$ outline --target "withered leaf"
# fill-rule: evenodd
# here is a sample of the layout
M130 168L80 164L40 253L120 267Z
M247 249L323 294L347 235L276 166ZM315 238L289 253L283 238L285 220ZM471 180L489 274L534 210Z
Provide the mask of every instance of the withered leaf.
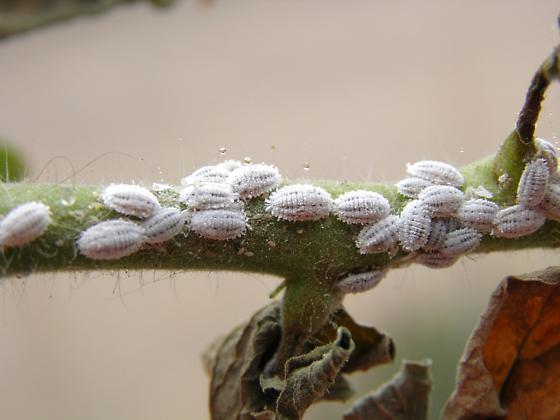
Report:
M491 297L487 307L467 344L465 352L459 365L456 389L444 408L443 419L466 419L491 417L518 418L560 418L560 267L553 267L545 270L516 277L511 276L503 280Z
M324 397L336 380L341 369L348 359L354 348L350 332L345 327L340 327L337 331L337 337L333 343L318 347L306 354L290 358L285 364L285 382L284 387L277 400L276 411L278 419L300 419L307 408L314 402Z
M353 318L342 308L333 314L332 319L333 326L343 326L349 330L355 344L355 348L348 361L343 368L343 372L348 373L354 372L359 370L365 371L375 366L393 361L395 353L395 347L391 338L372 327L363 326L355 322ZM331 332L326 332L329 336L334 337L335 330L331 326Z
M403 361L402 367L394 378L372 394L362 398L355 403L351 409L344 414L343 420L368 420L372 419L381 420L422 420L427 418L431 385L431 381L429 375L430 361L419 362Z
M226 337L221 339L217 345L213 345L205 358L205 364L211 366L210 401L211 418L218 420L249 419L257 418L262 419L273 418L265 411L266 405L266 397L260 388L259 377L263 367L276 348L280 337L280 308L279 303L275 302L262 309L253 316L248 323L237 328Z

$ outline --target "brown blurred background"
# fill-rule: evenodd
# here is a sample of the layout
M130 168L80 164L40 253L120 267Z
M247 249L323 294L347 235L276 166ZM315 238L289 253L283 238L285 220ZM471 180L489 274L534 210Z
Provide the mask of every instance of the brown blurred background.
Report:
M560 39L555 24L560 8L557 1L395 2L363 1L237 1L210 2L180 1L174 7L161 11L145 4L133 4L95 18L78 19L0 42L0 135L9 138L29 157L29 178L42 182L61 182L76 170L76 175L63 183L160 182L176 183L184 175L205 164L247 156L279 166L286 178L388 181L402 178L406 162L429 158L461 165L494 152L513 126L534 70ZM205 272L171 273L145 272L36 275L4 282L0 291L0 418L13 419L207 419L207 380L199 358L210 341L242 322L264 304L279 279L248 274ZM452 268L438 271L418 267L394 272L374 291L348 299L347 306L357 319L388 332L397 341L396 363L353 378L359 396L394 374L401 358L433 358L434 389L431 414L434 419L453 386L455 367L465 341L491 291L502 277L559 263L557 251L536 251L468 257ZM542 115L537 134L558 144L560 128L560 89L554 85ZM306 419L339 419L343 404L325 402L310 410Z

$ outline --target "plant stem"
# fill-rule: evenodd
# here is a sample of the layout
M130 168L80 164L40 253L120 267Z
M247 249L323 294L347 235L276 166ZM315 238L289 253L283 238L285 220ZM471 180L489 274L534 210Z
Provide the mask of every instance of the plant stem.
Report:
M560 46L557 46L552 53L541 65L535 74L532 80L526 96L525 102L520 112L516 126L516 130L522 142L528 144L532 143L536 125L541 108L541 104L544 98L547 89L551 82L559 77L560 69Z

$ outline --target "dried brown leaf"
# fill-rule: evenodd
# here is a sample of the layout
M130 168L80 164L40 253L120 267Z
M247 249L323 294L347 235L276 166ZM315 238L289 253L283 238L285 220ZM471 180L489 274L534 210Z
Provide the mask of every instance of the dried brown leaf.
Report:
M396 376L374 393L357 401L350 410L344 414L344 420L369 420L373 419L380 420L422 420L427 418L431 383L429 375L430 361L419 362L403 361L401 368Z
M276 409L278 419L300 419L308 407L316 401L323 398L335 382L343 366L347 361L354 348L350 332L345 327L339 327L336 339L333 343L316 348L310 352L303 355L290 358L285 364L285 382L284 387L278 398Z
M553 267L546 270L517 277L511 276L503 280L491 297L489 303L469 341L459 367L456 389L446 405L442 415L444 419L466 419L502 416L506 418L560 418L560 267Z
M263 366L276 348L280 337L280 307L278 303L274 303L262 309L253 316L248 323L237 328L225 338L221 338L218 344L211 346L209 357L205 357L205 364L212 367L212 373L210 387L210 410L212 419L220 420L251 419L255 418L264 419L270 418L265 410L267 401L266 397L261 389L259 379Z

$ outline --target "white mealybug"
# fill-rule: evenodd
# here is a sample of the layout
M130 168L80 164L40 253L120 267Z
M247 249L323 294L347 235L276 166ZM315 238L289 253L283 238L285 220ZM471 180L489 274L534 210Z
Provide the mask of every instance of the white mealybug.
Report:
M423 247L427 242L431 229L431 219L426 209L419 200L413 200L406 205L401 212L400 218L399 235L398 233L399 240L403 248L407 251L414 251Z
M445 241L446 240L450 222L444 219L434 219L431 223L431 229L426 243L423 247L424 250L429 251L434 251L439 250L442 248Z
M407 164L407 173L414 176L428 180L435 184L450 185L457 187L459 187L464 184L464 177L455 167L443 162L426 160L428 161L420 161L413 164Z
M434 185L431 181L416 177L410 177L404 179L400 181L395 184L398 191L401 195L412 198L417 198L419 193L424 189L430 186Z
M190 226L191 230L201 237L214 240L227 240L236 238L245 234L248 228L246 215L241 211L236 211L221 209L216 210L207 210L194 213L190 221Z
M544 212L547 217L551 219L556 221L560 221L560 184L552 183L548 186L546 195L541 203L540 207Z
M182 179L181 180L181 185L185 187L201 183L226 183L229 176L230 172L223 168L218 166L204 166L195 171L190 175Z
M122 214L144 218L148 217L161 207L156 196L147 189L138 185L122 184L112 184L105 188L102 194L103 203L108 207Z
M386 270L373 270L375 271L363 272L365 273L352 274L344 278L337 283L336 286L340 291L346 294L350 293L355 294L370 290L377 286L386 274Z
M386 217L390 214L390 205L388 200L380 194L375 192L362 190L358 190L345 193L340 196L334 201L335 205L334 211L337 217L343 222L351 224L372 224Z
M459 258L455 256L449 256L445 255L439 251L435 251L433 252L427 252L418 254L415 258L415 261L427 267L435 269L446 268L452 266Z
M462 191L452 186L442 185L433 185L421 191L418 197L424 207L432 217L438 217L451 216L461 205L464 199L464 195Z
M119 259L131 255L139 250L144 242L145 236L145 231L141 226L129 220L117 219L115 220L103 221L89 228L81 234L77 242L80 253L91 259L100 260L110 260Z
M499 206L493 202L483 199L472 199L464 201L457 213L457 218L462 225L473 228L481 232L490 232L492 229L494 219L499 209Z
M52 221L50 214L49 208L41 202L28 202L17 206L8 213L5 218L0 221L0 246L7 247L18 247L23 246L33 241L42 235Z
M241 167L232 171L227 182L231 185L233 191L239 194L242 199L250 199L261 195L278 187L281 179L280 174L277 168L273 166L264 164L249 164Z
M448 233L446 239L440 252L444 255L450 257L456 257L472 251L477 248L483 235L474 229L469 227L459 229L455 230Z
M186 219L184 213L174 208L167 207L159 210L149 218L144 221L142 225L145 231L145 243L160 243L171 239L182 231Z
M213 183L203 183L189 186L182 190L178 199L185 204L189 209L198 210L228 208L233 206L238 198L237 194L233 193L229 184Z
M266 202L266 210L279 219L290 221L312 221L327 217L333 206L333 201L331 195L323 189L312 185L300 184L294 184L282 188L272 193Z
M515 205L498 211L494 220L494 229L492 230L492 234L497 237L508 238L515 238L531 234L540 228L545 223L546 219L545 215L537 210L524 207L520 205Z
M549 170L549 174L552 176L556 175L558 163L558 159L556 149L554 145L544 139L536 138L535 142L537 146L537 151L538 155L544 159L546 163Z
M517 192L517 199L518 203L527 207L537 207L543 199L546 193L550 174L545 160L541 158L531 161L526 165L519 182Z
M231 172L235 170L244 166L243 162L236 160L227 160L217 165L216 166L229 172Z
M400 221L399 217L395 215L390 215L373 225L364 227L360 232L356 241L356 245L360 250L360 254L373 254L386 251L393 252L397 245L398 241L398 232Z

